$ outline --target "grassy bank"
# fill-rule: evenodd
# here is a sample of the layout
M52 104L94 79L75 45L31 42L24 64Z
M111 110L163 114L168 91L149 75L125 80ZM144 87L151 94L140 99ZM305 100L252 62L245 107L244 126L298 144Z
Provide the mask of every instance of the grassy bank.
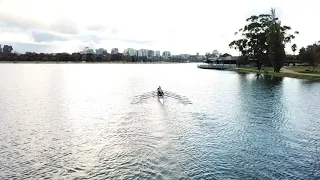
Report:
M279 73L273 72L273 68L271 67L267 67L260 71L261 74L274 76L283 77L287 77L303 79L318 80L320 80L320 74L312 73L301 73L297 71L294 71L286 67L282 68L280 72ZM255 73L259 73L259 69L258 71L256 67L248 67L244 68L234 68L228 69L232 71L242 72Z
M314 71L312 65L311 67L307 66L294 66L292 67L285 67L285 69L286 69L300 73L315 74L319 74L320 76L320 66L315 66L315 67Z

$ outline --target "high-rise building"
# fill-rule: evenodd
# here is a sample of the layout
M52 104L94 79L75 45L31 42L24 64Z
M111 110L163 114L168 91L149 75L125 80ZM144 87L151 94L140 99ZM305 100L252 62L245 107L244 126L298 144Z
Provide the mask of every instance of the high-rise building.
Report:
M155 56L160 57L161 56L160 51L156 51L155 54Z
M142 57L143 55L143 49L139 49L137 52L137 56Z
M12 46L6 45L4 45L2 50L4 54L5 53L11 53L13 49Z
M0 44L0 54L2 51L2 49Z
M94 49L90 49L89 47L85 47L83 50L82 52L81 50L81 54L95 54L95 53Z
M137 56L137 50L130 48L128 52L129 52L129 56Z
M115 54L119 53L118 50L118 48L112 48L111 50L111 54Z
M155 55L154 51L152 50L148 50L148 57L154 57Z
M130 56L137 56L137 50L136 50L132 48L128 48L124 50L124 54Z
M95 50L97 55L106 55L107 54L107 50L103 48L100 48Z
M143 49L143 56L146 57L148 56L148 50L147 49Z
M171 55L172 54L168 51L164 51L162 55L165 59L168 59Z
M139 49L138 52L138 56L143 57L141 56L147 57L148 55L148 50L146 49Z

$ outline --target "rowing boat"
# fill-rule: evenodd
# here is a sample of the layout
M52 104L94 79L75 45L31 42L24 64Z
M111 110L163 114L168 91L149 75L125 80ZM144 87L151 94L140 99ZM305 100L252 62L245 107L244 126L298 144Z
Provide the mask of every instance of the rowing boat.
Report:
M160 95L160 97L158 94L158 99L161 104L164 104L164 97Z
M163 105L164 103L164 97L168 98L172 98L178 100L180 103L185 104L192 104L192 103L186 96L182 96L172 92L167 91L163 91L163 93L158 93L158 91L152 91L150 92L144 93L140 95L134 96L134 97L132 101L134 101L131 103L136 104L141 103L143 101L153 97L157 96L159 102Z

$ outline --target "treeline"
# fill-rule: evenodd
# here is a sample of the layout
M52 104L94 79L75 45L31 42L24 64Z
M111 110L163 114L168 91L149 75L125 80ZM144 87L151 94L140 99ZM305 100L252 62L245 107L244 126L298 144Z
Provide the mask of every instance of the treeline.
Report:
M116 54L107 54L103 55L89 54L71 53L73 54L66 53L62 53L50 54L40 53L28 52L24 54L8 53L0 53L0 61L21 62L56 62L155 62L159 61L178 62L183 62L187 61L179 58L175 58L165 59L161 57L151 57L153 58L144 57L130 56L124 55L120 53Z
M309 67L312 66L314 71L316 65L320 64L320 41L318 41L318 42L311 45L309 45L306 47L302 47L299 51L299 60L303 63L305 63L309 65Z
M282 25L281 21L276 17L275 9L271 9L271 13L269 14L252 15L252 16L246 19L247 24L237 32L236 31L235 35L241 35L240 39L234 40L229 44L230 48L233 48L240 51L241 55L238 60L238 65L245 65L249 63L249 60L253 60L257 63L257 68L260 70L262 66L272 66L275 72L279 72L281 68L286 62L285 44L292 43L296 36L300 32L288 33L292 30L290 26ZM293 43L292 48L294 53L297 49L297 45Z

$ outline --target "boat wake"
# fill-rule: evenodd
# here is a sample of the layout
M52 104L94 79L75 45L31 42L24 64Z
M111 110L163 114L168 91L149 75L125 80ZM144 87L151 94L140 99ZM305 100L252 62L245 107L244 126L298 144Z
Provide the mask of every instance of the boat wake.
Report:
M161 103L163 104L163 100L166 98L171 98L177 100L179 103L184 104L192 104L192 102L185 96L179 95L175 93L167 91L163 91L164 93L163 97L160 98L163 98ZM131 104L138 104L146 102L147 99L158 97L157 92L155 91L150 91L152 92L147 92L140 95L134 96L132 100Z

